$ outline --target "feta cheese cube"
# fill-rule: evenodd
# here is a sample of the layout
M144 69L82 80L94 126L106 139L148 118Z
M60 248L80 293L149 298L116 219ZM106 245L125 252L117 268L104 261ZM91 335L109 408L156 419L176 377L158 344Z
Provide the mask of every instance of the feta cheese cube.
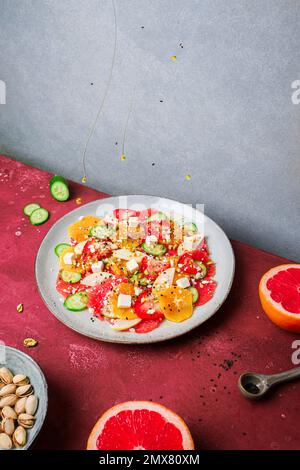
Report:
M138 296L144 291L138 287L135 287L134 289L134 293L137 297Z
M114 228L115 229L117 227L118 223L118 219L113 216L109 214L105 215L104 219L103 219L106 224Z
M83 241L78 243L74 248L74 252L77 254L82 254L83 249L86 243L86 240Z
M98 273L103 271L104 264L103 261L99 261L97 262L93 264L92 264L91 268L93 273L97 273L98 271Z
M117 307L120 308L130 308L131 306L131 295L123 294L119 294L118 296Z
M130 260L126 263L126 266L127 270L131 273L136 272L134 271L138 270L139 266L136 260L134 258Z
M139 218L137 217L129 217L128 220L128 226L132 228L134 228L138 226L139 222Z
M64 255L63 260L63 262L67 265L72 265L74 256L74 253L70 252L68 252Z
M185 251L192 251L194 248L194 237L192 236L185 236L184 239L183 243L183 247Z
M157 243L158 239L155 235L148 235L146 238L145 242L147 246L150 246Z
M183 278L179 278L176 282L177 286L182 288L186 288L190 286L190 283L189 278L185 277L181 277Z

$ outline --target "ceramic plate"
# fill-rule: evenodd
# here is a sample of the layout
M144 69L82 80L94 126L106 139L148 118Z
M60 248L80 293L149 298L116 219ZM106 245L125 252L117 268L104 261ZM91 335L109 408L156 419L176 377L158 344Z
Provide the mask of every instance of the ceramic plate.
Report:
M61 218L49 231L42 242L36 258L36 279L41 295L49 309L59 320L72 329L86 336L100 340L121 343L149 343L163 341L183 334L198 326L214 315L224 301L230 290L234 274L234 257L231 245L226 235L218 225L202 213L191 207L169 199L165 199L152 196L138 195L114 197L94 201L78 208ZM58 259L54 252L55 245L64 242L69 242L67 232L68 226L76 221L82 216L90 215L103 216L116 208L123 207L122 202L126 197L127 207L138 210L140 205L147 207L154 207L164 212L172 211L194 221L204 232L212 258L216 264L216 275L217 287L213 298L205 305L195 308L192 317L181 323L175 323L164 320L160 326L151 332L144 334L125 332L119 332L112 330L108 322L97 320L91 322L91 315L87 310L82 312L71 312L63 307L63 299L56 291L55 286L58 269Z
M43 373L39 366L31 357L16 349L11 347L0 345L0 367L7 367L13 374L22 373L29 377L31 383L34 389L34 393L38 398L39 402L37 410L35 414L35 424L32 428L27 430L27 444L21 449L14 448L14 450L25 450L30 447L40 431L44 422L47 411L48 403L47 384Z

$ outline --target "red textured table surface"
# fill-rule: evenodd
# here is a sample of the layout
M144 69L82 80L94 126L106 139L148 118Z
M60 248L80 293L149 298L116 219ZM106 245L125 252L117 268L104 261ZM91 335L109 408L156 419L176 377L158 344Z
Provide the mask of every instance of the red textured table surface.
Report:
M197 449L300 449L299 402L300 383L290 384L277 389L263 402L249 402L241 396L236 386L238 375L248 369L270 374L291 367L292 342L298 337L280 330L267 319L260 307L257 287L261 275L272 266L286 262L286 260L238 242L232 242L236 258L236 273L232 290L225 304L212 319L185 336L163 343L146 346L129 346L98 342L75 333L62 324L47 310L38 293L34 272L35 256L43 238L49 229L61 216L77 207L75 197L81 197L84 203L104 197L104 194L71 182L72 199L64 203L53 201L48 190L49 174L0 156L1 242L2 252L0 264L1 304L0 339L9 345L24 351L33 357L43 369L49 386L49 408L45 424L35 444L35 449L85 449L87 437L98 416L109 407L118 402L135 399L155 400L171 408L184 418L191 429ZM22 212L23 205L36 200L51 212L50 221L39 227L32 226ZM25 337L35 337L40 343L36 348L26 349L22 343ZM15 306L24 303L24 313L18 313Z

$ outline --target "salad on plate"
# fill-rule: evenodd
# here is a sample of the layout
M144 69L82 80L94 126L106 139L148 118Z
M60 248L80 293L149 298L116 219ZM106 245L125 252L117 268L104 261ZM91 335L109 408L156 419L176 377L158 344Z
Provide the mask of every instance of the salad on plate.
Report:
M59 271L56 283L56 289L64 298L64 307L70 311L78 312L88 309L92 317L107 321L114 330L147 333L158 327L165 319L171 322L183 322L192 316L195 309L209 301L213 297L216 286L214 261L211 259L206 239L199 231L196 224L183 218L168 214L152 208L140 211L125 209L117 209L101 218L90 215L81 218L68 227L70 242L57 244L55 252L59 259ZM201 315L201 309L197 309L196 315Z

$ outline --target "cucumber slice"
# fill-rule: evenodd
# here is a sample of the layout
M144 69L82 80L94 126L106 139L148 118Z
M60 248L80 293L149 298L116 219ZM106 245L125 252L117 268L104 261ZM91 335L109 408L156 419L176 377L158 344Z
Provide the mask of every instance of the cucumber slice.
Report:
M63 202L69 199L70 194L68 185L66 181L63 177L55 175L51 179L49 184L50 186L50 192L54 199L60 202Z
M196 265L197 264L200 267L201 271L201 278L204 278L205 277L207 273L207 269L204 263L200 261L194 261Z
M104 239L109 238L115 233L114 228L103 225L98 225L94 227L93 226L90 232L90 235L99 239Z
M142 286L145 286L149 284L150 282L150 280L145 277L144 277L139 280L139 284Z
M61 243L57 245L54 250L56 255L59 257L61 254L65 249L70 247L72 245L65 243Z
M87 293L83 292L78 292L69 296L68 296L64 302L64 305L68 310L73 311L81 311L87 309L88 297Z
M193 303L197 302L198 298L199 298L199 294L197 289L195 287L191 286L189 288L188 286L188 290L192 293L192 301Z
M151 246L149 246L145 243L143 243L142 246L145 252L151 255L156 256L161 256L167 251L167 247L164 245L158 244Z
M163 220L168 220L168 219L167 215L162 212L158 212L153 214L147 218L147 222L157 221L159 222Z
M45 209L43 208L39 208L35 210L34 210L30 216L30 223L33 225L40 225L44 223L48 220L49 216L49 212Z
M40 208L40 205L36 203L28 203L23 209L23 211L25 215L30 217L33 211Z
M81 275L79 272L64 270L62 270L61 273L61 277L63 281L73 284L79 282L82 276Z
M196 224L192 222L189 222L184 224L184 231L187 233L193 233L193 234L198 232L198 229Z

